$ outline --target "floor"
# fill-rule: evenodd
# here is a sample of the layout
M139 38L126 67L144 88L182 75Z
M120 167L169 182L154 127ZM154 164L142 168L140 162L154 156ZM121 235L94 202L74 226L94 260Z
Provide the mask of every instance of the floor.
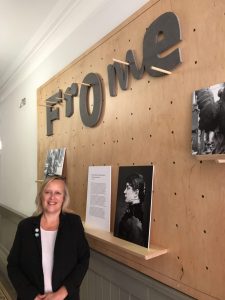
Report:
M0 300L8 300L12 298L10 297L9 296L6 290L0 281Z
M6 280L4 275L3 275L0 270L0 300L14 300L16 299L16 295L14 290L7 280Z

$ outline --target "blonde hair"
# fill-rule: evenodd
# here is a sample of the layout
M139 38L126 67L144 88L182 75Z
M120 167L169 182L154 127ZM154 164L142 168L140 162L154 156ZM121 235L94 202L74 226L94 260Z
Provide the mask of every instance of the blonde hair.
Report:
M43 193L45 189L46 186L51 182L55 180L60 180L64 182L64 199L62 207L62 212L71 211L68 208L70 201L70 197L67 185L64 178L60 176L54 175L55 176L50 176L45 179L38 192L35 200L36 208L34 215L38 215L43 213L42 200Z

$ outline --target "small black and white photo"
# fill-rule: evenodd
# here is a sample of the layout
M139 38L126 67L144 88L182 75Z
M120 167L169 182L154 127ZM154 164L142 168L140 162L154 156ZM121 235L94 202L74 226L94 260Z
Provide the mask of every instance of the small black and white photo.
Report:
M116 212L114 230L114 234L115 236L128 241L148 248L150 236L150 222L152 202L153 167L152 164L148 166L123 166L119 167L117 198Z
M197 90L193 93L192 108L192 154L195 155L223 154L225 154L225 83L220 83L208 87Z
M47 157L45 163L44 173L45 177L50 176L56 175L61 176L63 175L63 169L65 156L66 148L58 148L54 149L49 149L47 155Z

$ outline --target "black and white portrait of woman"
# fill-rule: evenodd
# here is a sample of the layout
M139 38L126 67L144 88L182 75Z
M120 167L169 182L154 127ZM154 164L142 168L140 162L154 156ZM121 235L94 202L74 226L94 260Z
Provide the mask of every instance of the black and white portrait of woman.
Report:
M127 167L119 167L119 174L117 198L116 216L115 220L114 235L120 238L148 248L149 236L150 216L151 206L152 188L153 166L129 166Z

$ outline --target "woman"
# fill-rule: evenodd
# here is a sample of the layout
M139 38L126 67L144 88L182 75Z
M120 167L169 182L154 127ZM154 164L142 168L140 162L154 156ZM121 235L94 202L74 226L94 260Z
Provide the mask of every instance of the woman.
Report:
M8 275L17 292L18 299L23 300L57 300L68 299L79 300L79 288L88 268L90 252L88 244L85 238L83 227L79 216L68 212L69 196L68 190L65 182L60 176L53 176L46 179L36 197L36 204L37 208L35 216L24 219L19 224L13 245L8 257Z
M145 231L143 227L143 209L142 205L144 201L145 197L145 184L143 176L140 174L136 173L131 175L126 178L126 184L124 192L125 197L125 201L128 205L125 213L122 217L119 224L118 237L126 240L143 246L147 246L148 240L146 244Z

